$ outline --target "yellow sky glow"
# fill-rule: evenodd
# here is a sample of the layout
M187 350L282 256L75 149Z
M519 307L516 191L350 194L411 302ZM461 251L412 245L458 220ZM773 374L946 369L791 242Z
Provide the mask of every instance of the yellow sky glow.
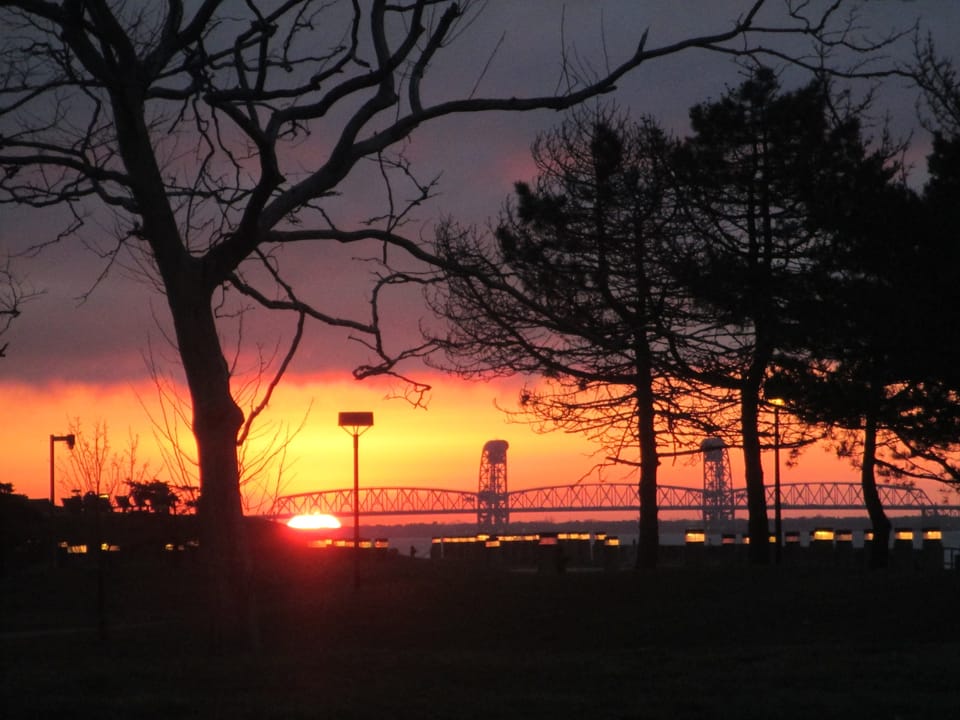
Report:
M344 375L289 378L280 385L270 406L268 422L295 428L306 414L304 428L290 441L282 483L282 495L352 486L352 445L349 435L336 425L339 411L373 411L376 424L360 438L360 482L367 486L399 486L475 490L482 447L490 439L506 439L510 444L508 456L509 488L516 489L575 483L588 474L597 461L593 446L580 436L561 433L536 434L526 426L510 423L494 403L513 407L520 381L467 382L443 376L427 378L434 386L428 409L415 409L402 399L388 399L398 388L385 382L357 382ZM1 430L4 446L0 467L2 482L13 482L16 491L32 497L47 497L49 484L49 435L66 433L71 418L79 418L88 432L98 420L108 423L111 446L118 451L127 447L129 432L140 436L139 459L149 461L151 473L165 481L151 421L140 400L155 413L156 391L151 382L140 385L99 386L71 384L36 386L0 383ZM783 482L830 480L856 482L856 470L819 449L807 450L797 467L781 469ZM664 460L660 473L660 484L694 486L703 484L699 459ZM731 452L735 486L742 486L742 464L737 450ZM630 480L629 471L613 469L603 475L609 482ZM59 443L55 449L59 464L69 450ZM772 480L772 467L767 467L767 476ZM58 486L57 498L66 492Z

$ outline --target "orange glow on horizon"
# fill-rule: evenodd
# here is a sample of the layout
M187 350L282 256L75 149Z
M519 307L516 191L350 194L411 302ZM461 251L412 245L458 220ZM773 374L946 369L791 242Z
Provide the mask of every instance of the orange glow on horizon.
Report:
M538 434L523 424L511 423L496 406L515 408L521 380L500 379L489 382L469 382L438 374L417 378L434 385L427 410L415 408L402 399L389 399L403 389L384 381L354 381L346 373L290 376L278 387L265 417L273 429L254 438L255 444L278 431L291 433L282 476L265 477L265 484L283 495L352 487L352 446L350 437L337 425L338 412L360 408L373 412L377 423L359 439L360 487L416 487L475 490L483 445L492 438L509 441L508 487L512 490L599 480L591 471L602 456L593 455L597 449L581 436L557 432ZM164 469L148 411L157 416L155 386L147 379L139 385L94 385L66 384L35 386L0 382L0 433L5 447L0 462L3 482L13 482L15 491L36 498L48 497L50 433L65 433L71 418L78 418L88 432L98 420L107 422L112 452L127 449L130 435L139 436L138 462L149 462L150 477L178 484ZM796 467L782 467L782 482L827 481L856 482L856 470L820 449L806 450ZM659 484L693 487L702 486L702 467L695 455L679 459L664 458L659 473ZM607 468L602 478L609 482L632 482L636 469ZM736 486L742 486L742 464L738 451L729 453ZM67 460L65 445L55 447L57 473ZM57 504L70 490L56 485ZM772 478L772 457L764 456L765 468Z
M278 494L291 494L352 487L352 440L337 424L339 411L360 407L373 411L377 424L360 438L359 457L361 486L401 486L475 490L482 447L491 438L506 438L510 443L509 468L511 488L573 483L589 472L596 460L589 456L595 449L582 437L560 433L538 434L521 424L511 424L495 405L514 406L520 382L468 382L444 376L425 377L434 387L427 409L416 408L401 398L393 398L402 389L383 381L354 381L346 373L288 378L277 389L265 416L269 429L252 435L252 444L265 443L277 432L291 432ZM36 498L47 497L49 480L49 434L64 434L72 418L79 418L83 431L92 432L96 421L107 422L111 452L127 450L130 435L139 436L138 463L148 462L150 477L173 482L164 468L150 415L159 416L154 385L147 379L139 385L86 385L65 383L41 386L0 382L0 428L5 450L0 459L3 482L13 482L15 491ZM70 494L59 482L70 451L61 444L55 448L58 500ZM186 436L185 444L192 448L192 438Z

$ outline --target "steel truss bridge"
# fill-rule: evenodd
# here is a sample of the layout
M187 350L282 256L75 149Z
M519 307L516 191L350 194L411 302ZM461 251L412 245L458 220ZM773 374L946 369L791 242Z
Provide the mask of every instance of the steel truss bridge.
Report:
M562 512L566 513L639 511L637 484L629 483L579 483L504 492L508 513ZM360 488L359 495L359 512L366 517L433 515L475 515L480 523L491 503L488 493L430 488L402 487ZM855 511L865 509L862 488L859 483L818 482L781 484L781 508L785 511L805 510L822 511ZM339 489L283 496L277 499L270 513L276 518L283 519L302 514L326 514L346 518L353 515L353 489ZM948 506L934 503L922 489L881 484L878 488L884 508L889 511L915 511L924 516L960 515L960 506ZM708 510L703 489L677 486L659 486L658 491L658 507L661 512L682 512L707 515ZM732 500L735 511L747 511L746 489L734 489ZM774 505L774 488L768 487L765 492L768 508Z

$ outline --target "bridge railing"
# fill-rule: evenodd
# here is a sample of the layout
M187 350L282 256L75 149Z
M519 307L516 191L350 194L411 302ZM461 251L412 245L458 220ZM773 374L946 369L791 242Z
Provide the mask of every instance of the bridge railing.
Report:
M510 512L570 509L588 511L639 510L640 505L637 485L633 483L580 483L573 485L551 486L513 491L508 493ZM662 510L703 508L703 494L701 489L676 486L660 485L658 489L658 507Z
M536 512L639 511L638 485L631 483L579 483L517 490L506 493L509 512ZM466 514L476 514L479 509L477 492L431 488L403 487L360 488L360 512L366 516ZM782 484L781 489L781 507L785 510L862 510L864 506L862 487L856 483L823 482ZM346 518L353 513L353 489L336 489L278 497L270 514L276 517L288 517L299 514L325 513ZM934 504L921 488L881 484L878 488L884 507L889 510L913 509L932 514L955 513L957 507ZM663 485L658 488L658 508L663 511L682 511L703 512L703 492L701 488ZM745 511L747 507L746 489L740 488L732 493L735 510ZM774 488L766 487L766 504L772 509L774 502Z
M428 488L402 487L378 487L374 488L361 488L359 494L359 508L362 515L406 515L429 514L466 514L475 513L477 509L477 494L473 492ZM353 489L344 488L324 491L283 496L277 498L270 514L281 518L301 514L325 513L337 516L350 516L353 512Z
M865 505L862 486L858 483L821 482L819 483L790 483L781 485L781 506L785 509L813 509L836 510L863 509ZM937 507L923 489L913 487L896 485L877 485L883 507L889 510L933 508ZM735 508L747 508L746 490L741 488L734 491ZM772 507L775 499L775 487L766 487L766 499L768 506Z

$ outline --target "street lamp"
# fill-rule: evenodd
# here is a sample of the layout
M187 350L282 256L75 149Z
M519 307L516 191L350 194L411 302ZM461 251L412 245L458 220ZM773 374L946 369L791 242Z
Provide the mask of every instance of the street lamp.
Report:
M780 431L779 416L780 408L785 405L784 399L779 397L768 397L767 402L773 406L774 416L774 499L775 533L776 544L775 549L775 563L780 565L782 556L782 525L780 469Z
M354 527L354 584L356 588L358 581L358 569L360 546L359 501L359 471L358 467L359 455L358 451L359 445L359 436L368 430L374 424L372 412L340 412L338 416L338 425L353 437L353 505Z
M74 449L76 439L74 434L59 435L51 434L49 437L49 486L51 549L51 561L54 567L56 566L57 552L57 539L54 527L55 509L55 474L54 447L56 442L65 442L70 450Z
M54 446L56 442L65 442L71 451L75 446L76 435L72 434L58 435L51 434L49 438L49 497L52 513L55 506L55 474L54 451Z

